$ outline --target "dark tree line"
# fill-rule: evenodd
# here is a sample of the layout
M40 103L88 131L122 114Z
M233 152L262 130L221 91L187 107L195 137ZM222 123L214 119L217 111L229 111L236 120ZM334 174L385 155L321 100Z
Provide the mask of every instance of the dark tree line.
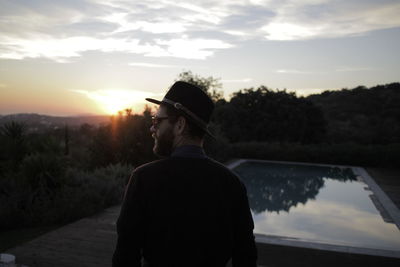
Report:
M231 143L246 142L266 142L312 144L337 144L350 143L364 145L383 145L400 143L400 83L394 83L367 88L362 86L351 89L343 89L339 91L326 91L320 94L311 95L307 97L299 97L295 94L277 90L272 90L264 86L256 88L243 89L233 94L230 100L226 100L222 97L221 84L218 79L212 77L204 78L187 71L180 74L177 78L196 84L210 95L216 104L216 109L212 121L212 126L219 136Z
M180 73L177 80L181 80L195 84L207 93L217 105L212 120L212 127L216 133L221 139L225 139L229 142L246 142L250 141L263 142L296 143L315 143L322 142L325 136L326 128L326 123L321 109L317 107L310 101L302 97L298 97L293 93L289 93L285 91L274 91L264 86L254 89L255 88L244 89L234 93L230 100L226 101L223 97L222 85L219 79L211 77L206 78L193 74L190 70Z
M322 141L325 133L326 122L320 109L311 102L304 98L298 97L293 93L288 93L285 91L273 91L263 86L256 89L250 88L234 93L229 102L222 100L218 101L214 118L214 122L220 125L228 139L232 142L243 142L254 141L258 142L301 143L316 143Z
M381 144L400 143L400 83L390 83L392 84L380 85L369 88L362 86L357 87L353 89L345 89L338 91L326 91L320 94L313 95L306 98L322 110L327 122L327 134L326 139L328 142L337 143L351 142L363 144Z

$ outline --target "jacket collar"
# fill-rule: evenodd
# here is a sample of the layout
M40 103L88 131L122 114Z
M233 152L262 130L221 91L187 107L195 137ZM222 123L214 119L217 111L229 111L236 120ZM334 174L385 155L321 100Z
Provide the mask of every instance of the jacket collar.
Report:
M194 145L183 145L185 146L180 146L175 149L171 155L171 157L175 157L194 158L205 158L207 157L202 147Z

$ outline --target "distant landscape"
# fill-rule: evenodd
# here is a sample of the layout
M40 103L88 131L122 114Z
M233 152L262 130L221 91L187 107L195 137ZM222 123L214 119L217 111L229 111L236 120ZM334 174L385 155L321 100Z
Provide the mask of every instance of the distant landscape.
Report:
M65 125L72 126L72 127L79 126L83 124L98 125L109 123L110 119L110 116L104 115L96 115L74 116L65 116L67 117L45 115L33 113L19 113L21 114L0 115L0 125L7 123L12 121L20 123L24 123L27 127L28 132L41 131L45 129L57 129L65 127Z

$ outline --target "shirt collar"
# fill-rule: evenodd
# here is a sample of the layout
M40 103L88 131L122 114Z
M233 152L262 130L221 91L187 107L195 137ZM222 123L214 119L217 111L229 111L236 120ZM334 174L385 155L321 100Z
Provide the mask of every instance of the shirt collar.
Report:
M183 145L185 146L180 146L175 149L171 155L171 157L175 157L194 158L206 158L205 152L204 151L202 147L194 145Z

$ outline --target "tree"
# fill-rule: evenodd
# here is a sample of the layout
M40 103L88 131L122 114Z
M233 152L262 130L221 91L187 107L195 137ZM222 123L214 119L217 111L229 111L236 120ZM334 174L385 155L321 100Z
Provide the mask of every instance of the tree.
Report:
M151 110L147 105L142 115L132 114L130 109L125 109L125 117L122 112L116 117L111 117L111 122L107 125L99 127L89 146L91 166L92 168L96 167L105 166L116 163L129 164L136 166L150 161L155 159L152 150L153 140L149 131L151 124Z
M325 125L322 112L309 101L303 98L299 98L293 93L288 93L285 91L273 91L264 86L254 89L245 89L235 93L229 102L219 101L215 113L213 120L217 123L221 125L226 135L231 142L254 141L314 143L319 141L324 133Z
M0 129L1 146L0 157L0 161L7 161L11 163L10 167L14 169L18 167L19 164L27 153L26 128L25 124L12 121L4 124Z
M215 78L211 76L207 77L207 78L194 74L190 71L184 71L178 75L178 77L176 81L183 81L196 85L209 95L214 102L216 102L219 100L223 99L222 83L220 82L220 78Z
M387 144L400 142L400 107L398 103L400 102L400 83L392 83L384 85L378 85L374 87L368 88L361 86L351 89L343 89L339 91L326 91L321 94L308 96L307 99L320 108L324 113L327 123L327 137L329 142L334 143L338 143L351 142L363 144Z

